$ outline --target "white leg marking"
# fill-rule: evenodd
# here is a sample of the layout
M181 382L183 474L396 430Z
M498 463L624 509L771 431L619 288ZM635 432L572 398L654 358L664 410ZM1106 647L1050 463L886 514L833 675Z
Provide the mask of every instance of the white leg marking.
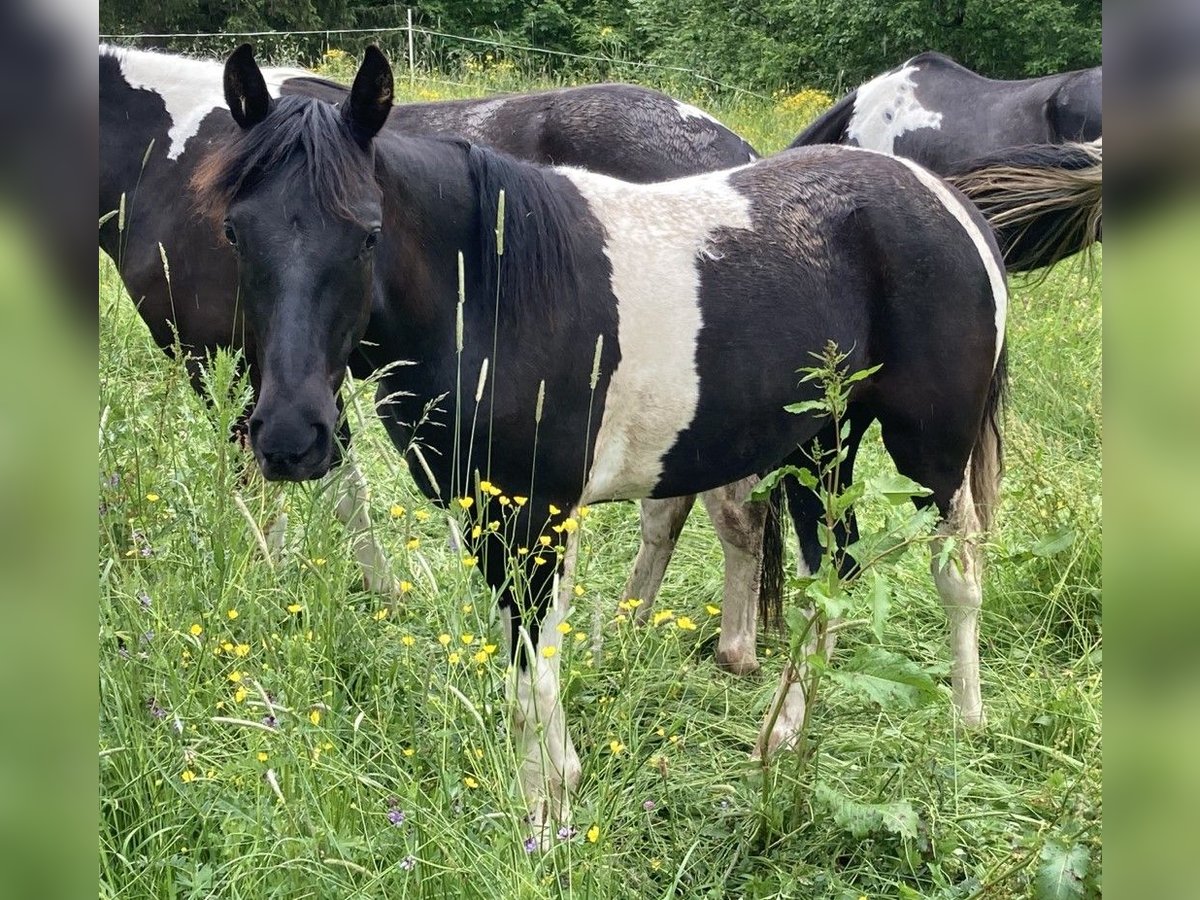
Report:
M579 542L578 532L568 534L562 579L556 579L553 605L540 626L537 643L534 647L523 627L519 638L525 643L527 666L517 666L509 683L509 692L514 701L514 736L519 763L518 780L528 809L533 836L542 847L548 846L556 825L569 823L571 815L570 795L579 782L581 771L579 759L565 723L565 714L561 701L559 669L563 636L558 626L568 618Z
M717 664L735 674L747 674L758 669L756 653L757 603L761 587L763 532L767 517L767 506L763 503L746 504L745 500L759 478L752 476L735 483L703 493L702 498L723 547L725 568L721 629L716 652Z
M622 595L622 600L637 599L641 602L635 612L638 623L644 623L648 618L676 545L678 535L695 501L695 494L682 497L642 501L640 505L641 540L637 556Z
M699 380L696 358L701 319L699 258L708 248L715 233L722 229L749 229L752 225L750 200L728 183L734 169L649 185L634 185L578 169L562 168L555 170L573 182L604 229L604 251L612 266L611 289L617 303L620 362L611 377L600 422L593 460L581 502L645 497L656 486L662 473L662 459L693 420L699 397Z
M792 749L804 725L807 708L804 684L808 676L807 665L794 666L789 661L784 667L777 690L767 710L752 756L756 758L769 757L780 750ZM825 636L824 655L827 662L832 658L836 642L836 631L828 631ZM817 639L813 637L806 642L804 653L807 658L817 652ZM829 626L837 625L841 620L830 620ZM811 610L805 613L811 617Z
M351 456L347 455L341 467L328 475L325 479L337 479L335 514L345 527L351 539L354 554L362 569L366 590L385 596L399 597L399 588L391 571L390 561L382 548L375 539L368 511L368 491L364 477Z
M919 71L918 66L906 65L899 69L879 76L857 88L853 114L847 126L846 135L860 147L890 154L894 153L896 139L907 132L922 128L941 129L942 113L928 110L921 106L915 95L914 73Z
M939 566L938 559L943 546L941 538L932 543L931 571L949 621L950 640L953 659L951 674L954 703L966 726L977 727L987 724L981 696L979 650L979 622L982 603L982 555L974 539L981 529L970 488L970 461L968 463L962 486L952 499L949 515L938 528L941 536L953 536L958 542L958 553L951 556L944 566Z

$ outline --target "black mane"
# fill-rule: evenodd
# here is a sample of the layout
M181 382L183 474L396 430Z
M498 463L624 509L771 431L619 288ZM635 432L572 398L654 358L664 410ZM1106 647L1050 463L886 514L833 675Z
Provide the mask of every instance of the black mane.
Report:
M192 186L202 211L215 220L221 220L230 204L240 195L252 189L265 175L284 165L298 153L307 161L304 170L310 190L325 210L345 219L353 219L352 197L375 180L370 156L361 150L338 107L311 98L296 96L284 96L273 101L267 118L254 127L240 131L230 140L219 145L202 161L192 179Z
M580 254L583 220L573 201L577 196L567 181L547 169L518 160L475 144L467 144L467 165L477 198L480 261L485 287L491 297L499 287L500 316L538 312L539 299L554 298L554 305L540 310L550 320L576 309L582 292L576 261ZM501 256L496 226L501 190L505 198L503 252ZM560 185L549 184L548 178L560 178Z

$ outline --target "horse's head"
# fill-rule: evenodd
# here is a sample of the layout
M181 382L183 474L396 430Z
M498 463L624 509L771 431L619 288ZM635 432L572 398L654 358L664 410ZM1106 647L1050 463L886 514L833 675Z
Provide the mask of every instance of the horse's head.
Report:
M241 303L257 341L261 387L249 425L252 446L265 477L271 480L305 480L320 477L330 468L338 409L336 400L350 353L365 332L371 304L374 252L382 223L381 194L374 177L372 139L385 122L392 103L393 79L390 67L378 48L369 47L348 99L340 108L319 100L296 97L271 98L249 45L243 45L227 60L224 78L225 97L241 132L230 143L216 147L192 180L201 204L222 229L237 255Z

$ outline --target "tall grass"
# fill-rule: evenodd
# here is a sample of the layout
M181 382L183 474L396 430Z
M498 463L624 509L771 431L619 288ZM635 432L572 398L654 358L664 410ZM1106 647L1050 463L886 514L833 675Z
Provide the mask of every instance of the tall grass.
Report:
M156 351L108 263L101 264L99 595L100 896L109 897L963 897L1026 897L1047 842L1080 847L1100 869L1100 736L1100 275L1061 268L1043 283L1014 290L1009 335L1012 377L1006 488L986 572L982 651L984 692L992 724L980 735L954 729L944 619L923 553L905 560L883 644L912 657L946 689L944 702L905 713L884 713L831 688L813 723L821 777L864 804L907 800L919 814L916 838L854 827L853 812L813 796L793 819L764 804L748 754L777 679L781 636L761 637L762 674L744 678L722 675L712 662L721 586L720 547L700 511L685 532L658 603L676 615L642 630L613 616L637 543L637 514L631 503L596 507L584 523L577 596L561 663L568 722L584 765L573 828L546 852L527 853L503 692L506 664L489 592L447 544L444 520L417 492L378 422L355 422L357 455L373 489L372 516L407 590L398 606L365 592L327 491L306 485L283 488L291 525L281 561L268 567L233 494L265 529L282 490L264 485L221 427L245 396L225 358L209 367L216 402L208 408L191 393L184 368ZM785 145L800 127L766 104L717 111L765 152ZM861 476L890 466L871 432L857 466ZM839 657L875 638L852 630L843 634ZM770 845L755 841L763 816L777 817ZM693 631L675 626L683 614L699 626Z

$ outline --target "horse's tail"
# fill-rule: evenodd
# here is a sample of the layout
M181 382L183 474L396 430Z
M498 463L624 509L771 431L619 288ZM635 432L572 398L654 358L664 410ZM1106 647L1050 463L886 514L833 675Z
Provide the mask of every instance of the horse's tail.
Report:
M837 144L842 142L852 114L858 91L852 91L841 99L814 121L792 141L787 149L822 144Z
M1010 272L1042 268L1083 250L1102 237L1102 143L1098 140L1092 143L1044 144L1010 148L957 164L945 176L975 203L993 228Z
M1003 446L1001 430L1001 422L1007 389L1007 347L1003 344L994 368L983 413L971 458L970 483L976 514L982 529L987 532L990 528L998 500L1000 482L1003 471Z
M784 553L782 504L783 500L783 484L777 484L767 499L767 516L763 533L762 548L762 561L758 609L759 619L764 629L778 627L783 621Z

